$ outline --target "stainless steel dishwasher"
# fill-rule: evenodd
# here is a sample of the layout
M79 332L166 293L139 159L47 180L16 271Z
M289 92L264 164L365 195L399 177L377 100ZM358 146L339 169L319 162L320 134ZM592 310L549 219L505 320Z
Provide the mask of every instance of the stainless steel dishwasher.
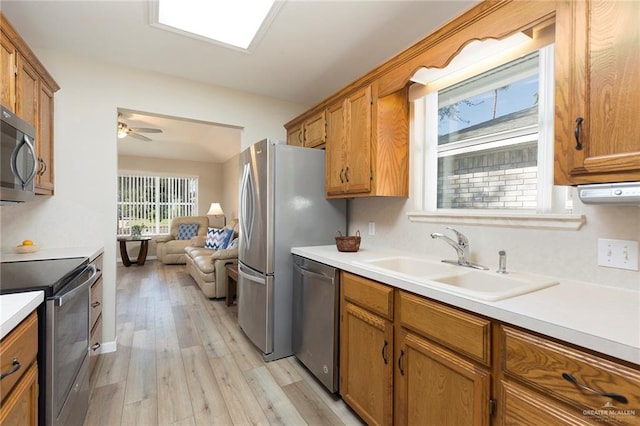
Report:
M298 256L294 255L293 274L293 350L295 355L318 379L324 386L332 392L337 392L339 376L338 370L339 308L339 274L335 268Z

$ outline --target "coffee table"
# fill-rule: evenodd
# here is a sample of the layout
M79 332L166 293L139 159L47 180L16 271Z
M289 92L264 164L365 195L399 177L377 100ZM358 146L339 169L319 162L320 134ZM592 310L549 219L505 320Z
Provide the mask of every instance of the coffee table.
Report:
M136 260L136 264L141 266L144 265L146 260L148 249L149 240L151 240L151 237L118 237L117 239L119 242L121 258L124 266L129 267L132 263L128 255L127 250L126 244L132 242L140 242L140 247L139 252Z

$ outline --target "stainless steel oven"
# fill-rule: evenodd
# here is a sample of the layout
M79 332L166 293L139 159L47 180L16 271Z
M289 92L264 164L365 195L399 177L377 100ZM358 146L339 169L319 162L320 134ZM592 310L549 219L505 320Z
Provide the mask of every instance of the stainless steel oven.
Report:
M22 291L43 290L45 294L45 302L39 310L39 350L38 354L40 395L39 404L39 424L49 426L81 426L88 410L89 393L88 370L89 356L90 288L102 273L90 264L88 258L68 258L59 259L4 263L0 264L0 293L13 293Z

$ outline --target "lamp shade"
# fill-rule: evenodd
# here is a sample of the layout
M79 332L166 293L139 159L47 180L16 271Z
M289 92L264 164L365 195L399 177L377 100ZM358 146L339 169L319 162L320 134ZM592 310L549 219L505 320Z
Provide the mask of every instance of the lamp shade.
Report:
M220 203L211 203L210 208L207 214L207 215L216 216L222 216L225 214L224 213L221 207Z

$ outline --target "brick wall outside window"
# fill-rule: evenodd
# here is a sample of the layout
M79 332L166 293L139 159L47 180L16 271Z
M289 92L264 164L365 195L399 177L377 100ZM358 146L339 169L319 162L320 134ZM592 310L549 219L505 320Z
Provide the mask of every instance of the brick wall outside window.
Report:
M479 209L536 209L537 181L537 149L536 142L492 150L480 151L439 158L438 163L438 185L437 198L438 208Z

